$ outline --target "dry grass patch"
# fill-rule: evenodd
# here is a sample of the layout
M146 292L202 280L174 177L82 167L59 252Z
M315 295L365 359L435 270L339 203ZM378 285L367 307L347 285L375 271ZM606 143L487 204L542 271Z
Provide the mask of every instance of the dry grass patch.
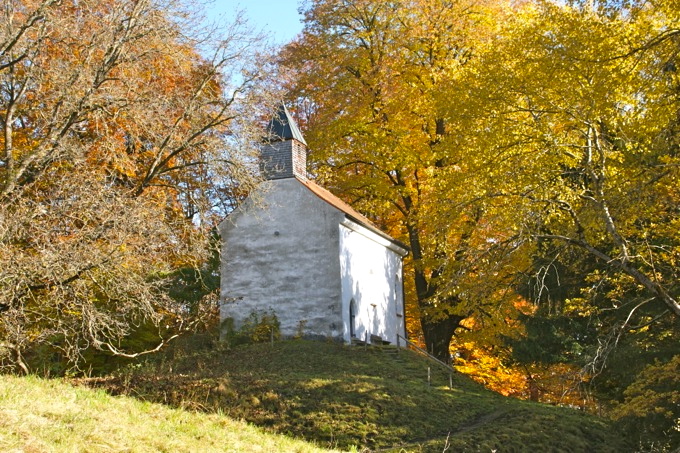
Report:
M126 397L111 397L104 392L70 385L60 380L43 380L31 377L0 376L0 451L43 452L166 452L185 451L218 452L316 452L327 451L305 442L266 433L255 427L218 414L193 413Z

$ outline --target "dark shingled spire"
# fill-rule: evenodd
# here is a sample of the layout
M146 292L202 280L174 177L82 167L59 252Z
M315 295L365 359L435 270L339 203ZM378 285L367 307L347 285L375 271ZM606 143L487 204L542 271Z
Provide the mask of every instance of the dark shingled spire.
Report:
M307 144L297 125L289 113L284 103L283 102L279 104L276 112L266 128L267 134L268 134L267 139L272 142L293 139L298 141L307 146Z
M306 181L306 149L307 145L300 131L282 102L278 107L272 119L267 126L266 130L267 134L261 149L260 168L266 178L271 180L275 179L296 178Z

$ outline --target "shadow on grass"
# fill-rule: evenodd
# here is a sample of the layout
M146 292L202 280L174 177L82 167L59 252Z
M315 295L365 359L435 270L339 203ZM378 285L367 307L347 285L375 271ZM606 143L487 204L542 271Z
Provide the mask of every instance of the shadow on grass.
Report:
M395 449L406 447L407 451L442 451L447 442L453 451L480 451L492 449L503 451L622 451L620 438L612 434L605 421L570 410L509 399L488 391L461 375L454 375L453 391L448 388L449 374L432 366L432 386L427 385L427 370L429 363L410 351L403 351L397 356L385 354L378 350L327 343L295 340L268 344L258 344L191 354L176 350L163 356L107 377L87 380L86 384L107 389L111 394L122 394L192 410L222 413L236 419L242 419L277 433L303 438L324 447L340 448Z

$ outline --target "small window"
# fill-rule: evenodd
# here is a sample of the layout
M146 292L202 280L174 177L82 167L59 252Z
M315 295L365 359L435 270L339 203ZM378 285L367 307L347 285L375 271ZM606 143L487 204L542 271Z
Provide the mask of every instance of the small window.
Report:
M349 307L349 317L350 337L352 338L356 337L355 326L356 308L356 304L354 299L353 298L350 302Z
M402 318L403 316L402 309L403 311L403 304L400 304L401 300L401 285L400 278L399 274L396 273L394 283L394 296L396 315L397 317Z

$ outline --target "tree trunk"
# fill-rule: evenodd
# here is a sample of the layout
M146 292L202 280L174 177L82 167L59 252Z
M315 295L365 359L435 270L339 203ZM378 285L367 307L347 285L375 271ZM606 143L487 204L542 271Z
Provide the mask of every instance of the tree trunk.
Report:
M4 347L10 350L12 354L12 362L16 368L16 369L21 371L25 376L30 374L28 367L23 359L22 351L20 347L14 344L6 342L7 343L0 343L0 348Z
M451 315L441 320L433 321L428 320L424 317L421 317L421 324L425 340L426 347L428 352L443 362L449 364L451 363L450 344L455 331L460 325L461 321L466 318L462 316Z
M420 320L427 350L431 354L448 365L451 361L449 348L453 335L465 316L449 315L443 319L430 320L428 306L432 297L436 295L437 287L428 276L421 265L423 257L419 229L410 222L407 226L412 256L414 263L414 280L420 311ZM454 297L450 297L444 303L454 306L460 301ZM405 199L406 205L410 206L411 199Z

